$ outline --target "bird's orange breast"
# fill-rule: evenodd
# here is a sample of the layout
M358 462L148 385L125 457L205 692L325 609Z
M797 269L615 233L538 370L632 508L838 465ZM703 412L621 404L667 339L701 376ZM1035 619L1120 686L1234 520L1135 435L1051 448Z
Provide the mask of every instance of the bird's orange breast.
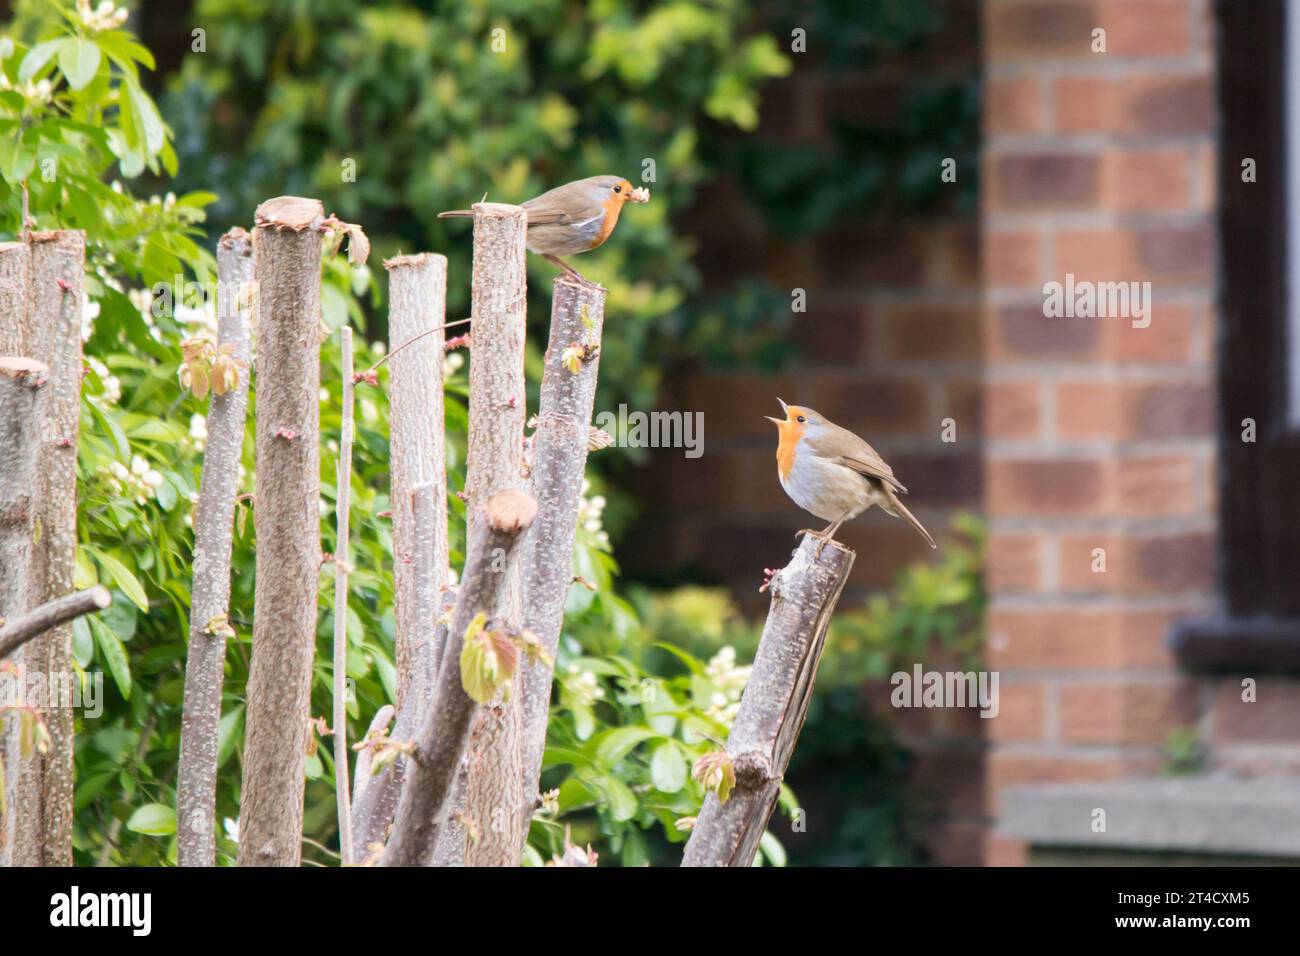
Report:
M776 454L779 476L783 479L787 479L793 467L797 444L802 436L803 429L794 423L783 422L778 425L779 433L779 442Z
M615 195L611 195L603 204L604 213L602 221L589 248L593 249L604 243L612 232L616 224L623 205L622 199Z

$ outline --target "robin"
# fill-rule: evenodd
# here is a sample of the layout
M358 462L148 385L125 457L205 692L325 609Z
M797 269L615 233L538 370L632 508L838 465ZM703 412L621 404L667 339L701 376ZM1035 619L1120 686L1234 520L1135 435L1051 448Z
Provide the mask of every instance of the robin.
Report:
M527 212L527 250L541 255L569 275L585 283L591 284L559 257L585 252L600 246L611 234L626 202L645 203L649 201L649 190L642 187L634 188L628 180L609 175L589 177L560 186L521 204ZM472 209L441 212L438 218L473 217Z
M831 524L821 532L800 531L821 539L818 555L843 522L856 517L875 504L894 516L903 518L923 536L932 548L937 547L930 534L896 496L908 491L895 477L892 469L867 442L807 407L788 405L778 398L786 416L784 420L765 415L779 428L779 441L776 457L780 482L787 494L802 508Z

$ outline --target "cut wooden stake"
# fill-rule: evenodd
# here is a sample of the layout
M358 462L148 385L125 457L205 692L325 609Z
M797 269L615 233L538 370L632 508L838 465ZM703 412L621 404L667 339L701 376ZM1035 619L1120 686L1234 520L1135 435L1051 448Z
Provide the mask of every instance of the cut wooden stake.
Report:
M526 325L526 251L527 213L521 207L492 203L474 205L474 244L472 286L473 343L470 355L470 390L466 488L472 522L477 506L498 492L523 487L523 431L526 418L526 387L524 365ZM456 821L470 819L479 832L479 841L466 840L459 822L445 832L466 853L472 848L475 865L518 865L519 859L509 859L514 827L493 825L517 817L524 802L521 781L521 724L517 686L494 705L481 708L476 715L468 758L464 807L457 807ZM509 627L519 624L523 592L517 570L510 572L494 615Z
M304 778L321 554L319 528L319 330L323 208L317 200L282 197L264 202L257 212L255 275L258 293L258 335L255 517L257 536L257 566L252 656L248 685L238 864L297 866L301 860Z
M81 403L85 233L71 231L31 232L27 354L48 367L47 384L41 388L42 444L37 465L41 505L34 518L40 529L28 606L39 605L73 592L77 512L77 451ZM72 862L73 790L73 711L71 697L60 692L58 701L48 700L43 714L50 738L47 751L9 765L7 777L16 781L17 791L10 805L21 832L13 847L15 864L70 866ZM25 673L43 675L50 687L69 688L76 679L71 650L72 627L64 623L29 643L19 654Z
M398 712L412 692L420 697L420 709L428 703L435 674L431 667L434 618L419 618L417 588L441 588L447 579L447 537L442 335L439 331L406 348L391 363L388 389L390 408L390 492L394 561L394 598ZM393 258L384 263L389 275L389 327L391 342L404 343L441 325L445 313L446 259L441 255L423 254ZM434 502L443 502L430 513L433 554L431 566L419 570L414 561L412 491L419 484L431 484ZM430 575L428 580L420 581L421 573Z
M11 356L0 358L0 617L17 622L29 606L35 572L34 528L40 485L38 467L42 426L39 390L48 372L47 366L29 359ZM31 810L30 801L39 799L39 776L36 769L26 767L21 752L18 714L0 719L0 727L6 728L7 746L0 747L0 788L0 865L8 866L17 863L40 865L40 826L39 803ZM18 651L23 641L0 642L0 661ZM21 675L25 672L21 652L15 662Z
M52 628L69 622L78 617L105 609L111 604L112 596L108 589L98 585L54 600L13 619L7 619L0 629L0 660L5 659L25 643Z
M546 655L525 664L522 677L523 761L523 794L530 809L536 795L546 739L554 666L573 569L572 560L597 381L605 291L561 275L554 283L550 336L545 358L537 426L532 439L531 489L539 504L539 517L526 542L521 566L523 578L523 627L537 636ZM522 854L531 815L531 811L522 814L515 832L516 850Z
M515 546L536 515L536 501L522 492L508 491L495 494L470 524L466 563L440 668L433 704L423 720L410 761L393 829L382 861L385 866L418 866L431 864L440 832L447 819L448 804L468 742L472 719L477 707L462 685L460 660L467 631L479 615L491 619L500 602Z
M0 355L13 356L29 356L30 324L28 286L28 281L31 259L30 246L25 242L2 242L0 246Z
M447 631L446 625L435 624L443 617L445 591L433 583L441 576L445 581L445 539L446 501L443 482L429 482L416 486L412 493L413 530L414 618L430 627L432 638L415 643L415 671L437 675ZM406 758L399 756L376 776L370 774L370 753L364 750L365 765L358 759L352 816L355 843L358 848L358 862L369 856L368 847L382 842L393 820L405 775ZM392 730L391 739L397 742L414 739L430 702L433 684L431 680L426 694L414 693L408 694Z
M236 387L212 396L206 424L206 439L199 496L194 516L193 586L189 627L177 787L177 826L178 863L182 866L212 866L215 862L216 788L221 713L227 640L232 631L228 622L233 524L245 427L251 362L251 311L254 300L252 240L242 228L234 228L218 241L217 346L233 348L232 357L240 363Z
M828 625L854 561L854 552L834 542L817 555L821 541L805 535L791 562L771 579L772 602L755 661L725 748L735 771L735 786L724 804L715 793L708 793L685 849L682 866L751 866L775 804L783 777L805 718Z
M337 477L334 630L333 657L333 750L341 858L344 864L357 863L354 852L349 791L349 751L347 745L347 648L348 594L350 563L349 528L354 417L353 349L353 330L346 325L341 329L342 345L342 415Z

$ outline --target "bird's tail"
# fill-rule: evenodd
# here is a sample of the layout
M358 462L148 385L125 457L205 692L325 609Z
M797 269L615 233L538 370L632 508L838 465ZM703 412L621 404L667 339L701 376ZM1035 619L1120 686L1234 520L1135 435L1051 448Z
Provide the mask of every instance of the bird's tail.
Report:
M932 549L938 549L935 541L918 519L903 505L894 491L889 485L881 483L889 503L887 510L896 517L901 517L921 534L926 540Z
M442 212L438 214L437 218L472 218L474 214L471 210L453 210Z

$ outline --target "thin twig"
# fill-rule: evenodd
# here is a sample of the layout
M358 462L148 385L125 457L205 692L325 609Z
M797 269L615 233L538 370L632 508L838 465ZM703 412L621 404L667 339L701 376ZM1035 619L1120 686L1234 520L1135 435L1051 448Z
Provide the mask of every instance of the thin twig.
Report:
M361 377L369 376L396 354L415 342L438 331L472 322L472 318L466 318L430 328L414 336L391 350L363 373Z
M346 693L347 639L350 492L354 405L353 362L353 331L345 325L342 329L342 419L337 479L334 635L333 686L333 723L335 778L341 854L344 865L354 863L348 771Z
M86 614L96 612L108 607L112 600L110 592L102 586L96 586L48 602L0 627L0 661L11 654L26 642L53 628Z

